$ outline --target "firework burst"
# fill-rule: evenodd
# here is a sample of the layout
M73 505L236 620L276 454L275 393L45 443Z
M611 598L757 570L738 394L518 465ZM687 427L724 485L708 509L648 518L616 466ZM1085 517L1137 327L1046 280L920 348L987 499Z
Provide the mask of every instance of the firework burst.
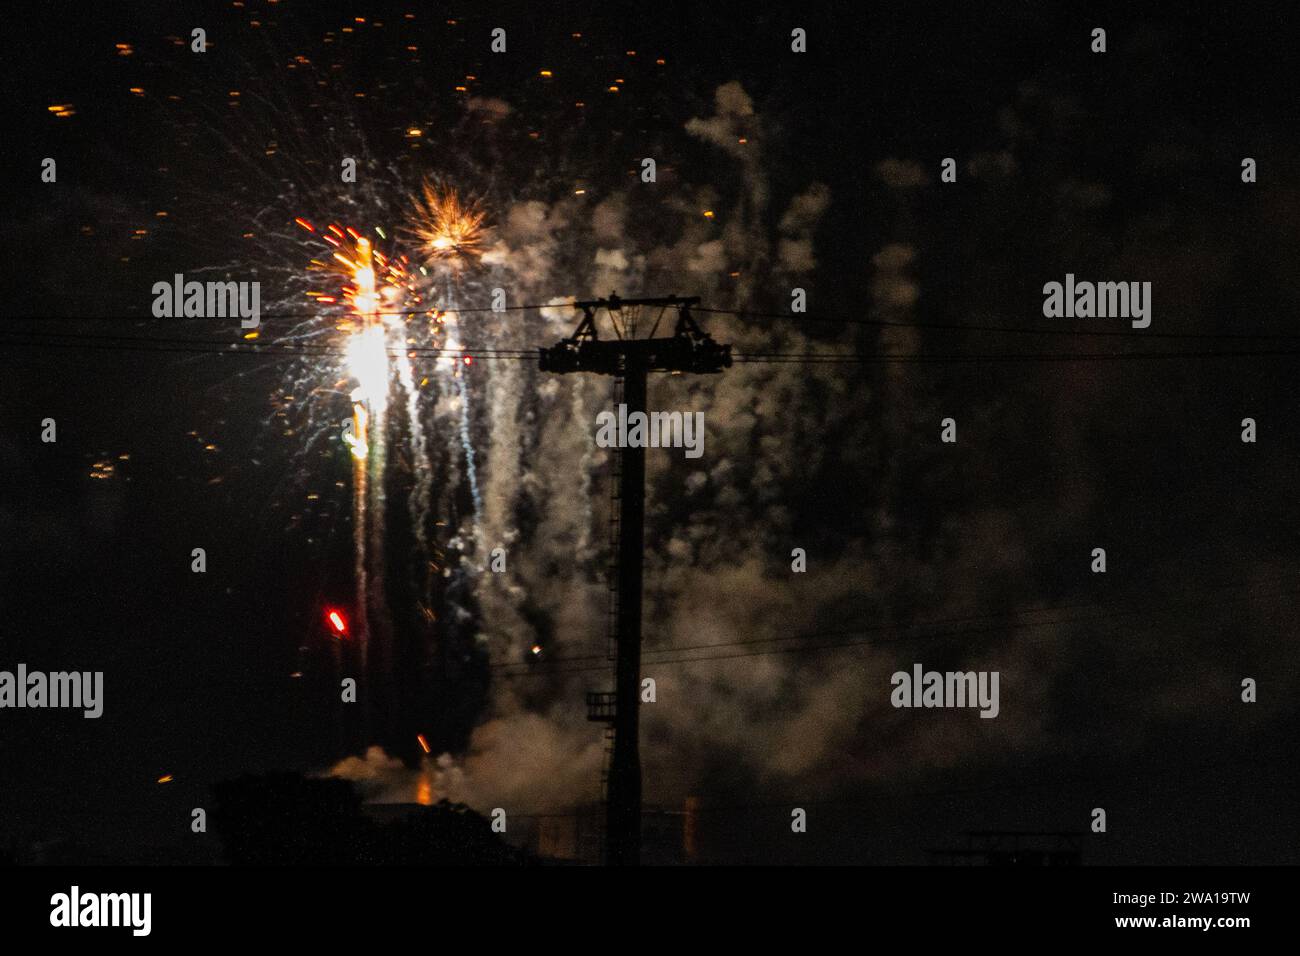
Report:
M353 523L358 645L364 674L372 635L383 641L391 626L384 592L386 503L385 499L390 393L395 388L407 397L406 422L418 480L408 503L419 548L427 555L428 543L423 532L427 519L429 478L423 465L427 452L409 346L416 343L434 346L441 336L442 314L422 306L421 276L410 271L406 255L385 255L365 233L333 223L318 232L308 220L298 217L297 224L329 245L329 254L311 259L311 269L329 276L333 287L306 292L316 305L344 313L335 319L335 328L345 336L344 352L352 409L351 427L342 435L353 456ZM372 232L382 240L388 237L377 227Z
M428 262L440 261L455 266L480 257L485 214L472 202L464 202L454 190L441 188L426 179L414 201L415 209L412 219L412 230L420 241L422 252Z

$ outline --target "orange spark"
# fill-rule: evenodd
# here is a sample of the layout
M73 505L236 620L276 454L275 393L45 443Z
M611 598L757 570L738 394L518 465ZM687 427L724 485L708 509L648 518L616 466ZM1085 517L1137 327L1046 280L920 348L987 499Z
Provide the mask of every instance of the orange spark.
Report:
M428 259L456 260L461 261L480 256L484 214L472 203L464 204L453 190L440 188L427 180L422 186L422 195L415 200L414 232L423 242Z

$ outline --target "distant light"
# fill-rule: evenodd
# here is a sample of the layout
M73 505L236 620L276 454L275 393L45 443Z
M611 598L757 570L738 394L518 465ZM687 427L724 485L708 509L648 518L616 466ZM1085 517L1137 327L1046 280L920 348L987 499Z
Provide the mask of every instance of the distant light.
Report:
M173 774L167 774L156 779L158 784L164 784L169 783L173 781Z
M534 644L531 648L531 653L535 656L539 656L542 652L542 648L540 644Z
M473 357L469 355L465 355L463 359L463 365L469 366L473 364Z

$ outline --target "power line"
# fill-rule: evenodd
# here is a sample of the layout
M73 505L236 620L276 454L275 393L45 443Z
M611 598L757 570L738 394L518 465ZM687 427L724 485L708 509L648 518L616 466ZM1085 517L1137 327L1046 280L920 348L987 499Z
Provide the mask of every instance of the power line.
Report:
M1077 352L907 354L897 353L865 354L773 352L733 353L736 363L826 365L1073 362L1125 361L1129 360L1283 358L1300 357L1300 349L1245 350ZM345 356L345 348L305 343L234 341L225 343L209 340L131 336L96 336L74 333L32 333L0 330L0 342L10 347L40 349L70 349L87 351L274 356L300 357ZM415 358L462 356L492 360L537 360L537 350L528 348L465 347L454 349L412 345L389 350L389 355Z
M348 354L346 348L295 343L220 342L182 339L156 339L140 337L121 337L114 342L110 336L87 340L70 333L66 338L49 341L19 340L11 337L14 333L0 331L0 345L18 348L67 350L97 352L121 352L231 356L282 356L290 358L321 357L344 357ZM453 349L424 346L411 346L386 351L391 356L425 357L464 356L475 358L537 360L537 351L528 349L464 348Z
M856 317L716 308L696 306L694 312L729 316L741 319L770 319L800 323L851 325L867 327L1069 337L1193 340L1300 340L1300 332L1186 332L1054 329L1017 326L935 322L907 322ZM120 321L163 322L230 321L232 317L202 316L161 317L131 313L96 315L4 315L6 321ZM571 300L560 302L534 303L513 306L439 309L429 308L377 311L372 314L384 316L419 316L441 314L474 314L573 308ZM319 311L310 313L276 312L259 314L259 320L311 321L317 319L346 318L347 314L333 315Z
M1031 335L1054 335L1070 337L1098 337L1231 340L1280 339L1287 340L1300 340L1300 333L1240 332L1213 332L1193 333L1146 331L1043 329L1034 327L932 322L906 322L842 316L822 316L805 314L697 307L695 311L703 313L727 315L739 318L760 318L807 323L853 325L870 327L927 330L960 331Z
M1300 357L1300 350L1214 350L1210 351L1135 351L1108 353L1041 352L1034 353L936 354L905 354L894 353L874 355L822 353L733 353L735 363L794 364L831 365L986 363L1011 362L1095 362L1133 360L1275 358Z
M182 316L170 317L125 312L94 315L7 315L0 317L7 321L129 321L170 322L219 321L228 322L239 316ZM471 314L550 309L572 309L571 301L560 302L494 307L462 308L426 308L397 310L378 310L366 314L381 316L432 316L440 314ZM324 310L307 313L275 312L259 312L259 320L290 320L305 321L354 317L355 313L342 313L332 314Z
M966 618L920 622L908 625L870 625L858 628L832 631L808 632L786 636L697 645L672 646L644 651L648 655L670 655L696 651L745 647L755 644L807 640L845 635L858 635L892 631L902 632L892 640L864 638L817 644L798 644L787 647L764 648L723 654L691 654L687 656L648 659L646 663L659 665L733 659L777 654L806 653L870 645L902 643L908 640L930 640L957 636L1001 632L1159 614L1216 600L1238 600L1265 597L1282 597L1300 594L1300 589L1290 589L1241 594L1234 598L1217 598L1204 593L1189 600L1142 607L1117 609L1106 613L1084 616L1068 616L1044 620L1012 620L1004 624L985 627L956 627L931 633L909 634L905 632L957 623L1005 620L1016 615L985 615ZM604 660L604 654L590 654L551 659L554 663L582 665L571 667L547 667L550 662L506 661L493 662L488 666L497 670L516 668L518 672L502 673L504 677L546 676L607 669L608 663L583 663ZM1105 608L1106 604L1080 604L1033 610L1025 613L1036 613L1084 607ZM1209 592L1254 587L1253 583L1202 589Z

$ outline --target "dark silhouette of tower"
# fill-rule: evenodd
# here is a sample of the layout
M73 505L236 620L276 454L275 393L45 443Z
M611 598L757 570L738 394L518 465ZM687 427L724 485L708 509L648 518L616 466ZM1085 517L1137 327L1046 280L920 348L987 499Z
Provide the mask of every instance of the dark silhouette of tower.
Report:
M606 833L606 862L612 865L637 865L640 857L641 775L639 748L639 705L645 487L645 447L621 447L618 457L617 518L613 552L617 563L611 616L617 644L615 693L588 695L589 719L613 723L613 752L608 775ZM622 299L613 294L609 298L574 303L584 314L573 335L552 347L540 349L540 370L559 373L584 372L614 376L622 387L622 400L628 416L645 411L648 373L661 371L706 374L719 373L731 364L730 346L719 345L691 318L690 307L698 303L698 297ZM636 338L638 316L646 309L658 309L659 320L667 309L677 309L677 319L672 336L656 338L658 319L646 338ZM605 310L615 333L614 339L599 339L595 314Z

